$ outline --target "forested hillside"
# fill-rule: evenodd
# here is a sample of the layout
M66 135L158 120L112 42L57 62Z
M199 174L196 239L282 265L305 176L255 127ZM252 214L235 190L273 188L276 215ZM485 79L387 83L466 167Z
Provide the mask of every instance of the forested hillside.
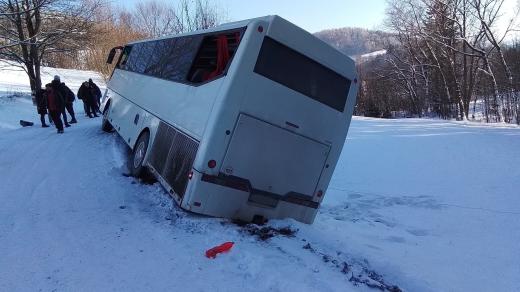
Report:
M492 122L520 123L520 41L513 36L519 31L520 19L518 10L506 11L505 0L467 1L451 1L425 0L404 2L397 0L388 3L385 32L356 28L343 28L324 30L314 35L358 61L358 70L362 80L356 110L357 115L388 118L411 117L439 117L445 119L469 120ZM386 52L363 58L359 56L377 51Z
M520 123L520 42L513 37L518 30L519 21L518 9L512 12L505 10L505 0L467 1L441 1L435 0L405 1L389 1L389 8L387 12L387 29L395 36L396 43L384 43L387 54L374 59L358 63L358 69L363 81L358 98L356 114L375 117L439 117L445 119L472 120L490 122ZM508 12L510 18L505 18Z
M386 32L370 30L361 28L356 28L346 27L344 28L328 29L315 33L315 36L330 44L345 54L353 57L384 49L388 44L392 42L392 35Z

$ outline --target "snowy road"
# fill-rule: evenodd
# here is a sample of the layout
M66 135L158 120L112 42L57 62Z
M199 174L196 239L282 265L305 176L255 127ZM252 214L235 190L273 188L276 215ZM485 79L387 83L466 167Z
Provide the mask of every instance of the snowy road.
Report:
M66 130L65 135L57 135L54 129L26 128L1 132L0 153L1 200L0 211L0 291L60 291L81 290L85 291L110 290L141 291L145 290L238 291L285 291L294 289L336 291L352 286L346 276L332 267L322 268L322 259L302 248L300 240L280 238L278 244L261 242L254 237L241 233L242 229L224 220L195 216L171 207L171 201L158 185L146 186L122 175L125 148L115 135L102 133L99 128L99 119L89 120L80 116L79 123ZM237 242L232 252L215 260L208 260L203 255L206 249L229 240ZM282 224L299 224L288 221Z
M0 291L141 291L145 290L164 291L371 291L366 285L348 281L363 268L371 269L384 276L386 282L408 291L520 291L520 128L472 126L457 123L427 120L393 120L354 119L347 142L324 203L314 224L307 225L289 220L273 222L273 226L288 226L298 230L293 237L277 236L264 242L225 220L188 214L171 205L171 201L158 185L144 185L124 176L125 147L115 134L101 133L98 119L89 120L79 113L79 123L66 130L65 135L57 135L54 129L20 128L16 125L18 117L35 120L34 108L25 98L0 103ZM210 261L203 256L205 250L226 241L233 241L237 244L229 253ZM368 279L366 270L361 279Z

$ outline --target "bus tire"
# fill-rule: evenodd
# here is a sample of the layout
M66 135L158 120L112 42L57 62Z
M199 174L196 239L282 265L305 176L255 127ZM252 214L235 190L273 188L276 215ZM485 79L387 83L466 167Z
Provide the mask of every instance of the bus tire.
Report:
M101 127L104 132L112 132L114 129L112 125L110 123L108 119L108 116L110 104L109 102L105 107L103 111L103 114L102 123Z
M144 164L144 159L147 153L150 135L148 131L144 131L139 137L137 141L130 157L128 161L128 168L132 176L136 177L140 177L144 175L146 171Z

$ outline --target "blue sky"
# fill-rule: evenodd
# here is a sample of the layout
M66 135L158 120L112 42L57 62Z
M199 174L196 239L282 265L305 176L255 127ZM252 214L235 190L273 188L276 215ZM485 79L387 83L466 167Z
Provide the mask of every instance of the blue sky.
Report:
M360 27L372 29L380 29L384 16L386 4L385 0L255 0L215 0L227 16L230 21L233 21L273 14L279 15L285 18L310 32L316 32L324 29L350 26L351 27ZM117 0L114 2L119 3L130 9L138 0Z

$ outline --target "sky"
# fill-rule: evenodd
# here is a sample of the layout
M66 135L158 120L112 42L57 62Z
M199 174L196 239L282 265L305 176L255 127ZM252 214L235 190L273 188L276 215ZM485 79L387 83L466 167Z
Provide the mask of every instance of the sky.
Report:
M359 27L371 29L376 29L380 28L384 17L386 4L386 0L260 0L213 0L223 11L229 21L235 21L262 16L276 14L288 20L312 33L325 29L345 27ZM140 0L116 0L121 4L128 8L132 8L135 3Z
M237 20L251 18L266 15L276 14L294 23L312 33L325 29L344 27L361 27L371 29L375 29L381 26L383 20L385 15L386 1L382 0L291 0L264 0L260 1L242 0L219 0L228 12L228 17L233 20Z
M359 27L363 28L384 30L383 22L385 17L386 4L386 0L209 0L222 10L222 12L225 16L225 22L232 21L236 21L268 15L276 14L303 28L312 33L320 31L325 29L347 27ZM500 21L497 26L498 31L507 26L508 20L512 18L512 13L520 2L520 0L505 0L503 14ZM115 3L130 9L138 2L147 0L114 0ZM179 2L174 0L161 0L167 2ZM516 33L517 38L520 34Z

